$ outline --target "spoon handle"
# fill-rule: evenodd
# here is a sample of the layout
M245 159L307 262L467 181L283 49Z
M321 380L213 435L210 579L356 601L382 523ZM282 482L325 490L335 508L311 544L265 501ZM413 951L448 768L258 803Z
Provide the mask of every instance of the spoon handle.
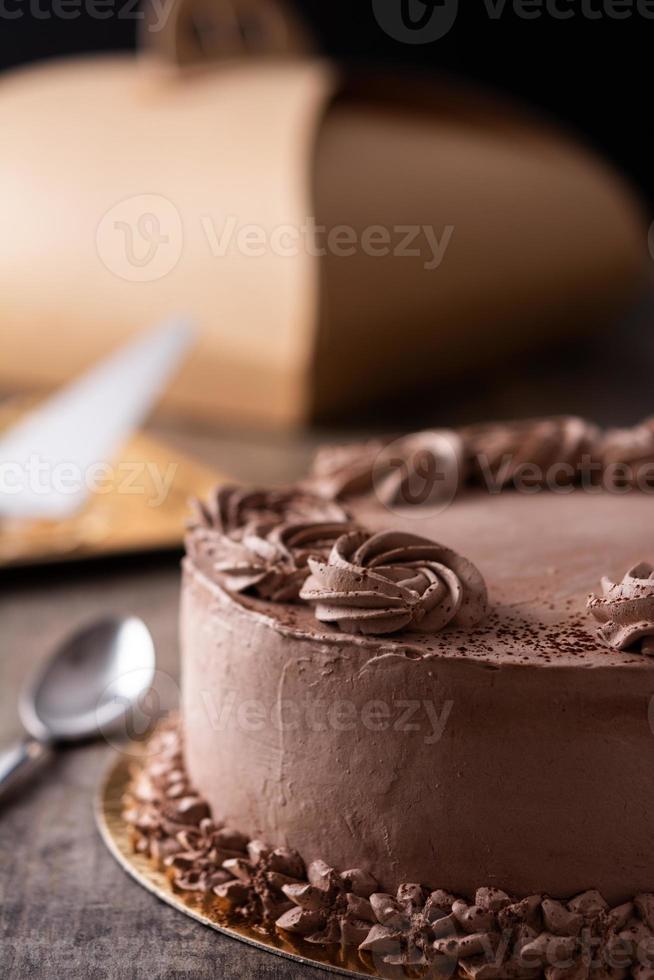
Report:
M47 745L34 739L25 739L0 753L0 798L4 797L12 788L26 777L41 764L44 757L51 751Z

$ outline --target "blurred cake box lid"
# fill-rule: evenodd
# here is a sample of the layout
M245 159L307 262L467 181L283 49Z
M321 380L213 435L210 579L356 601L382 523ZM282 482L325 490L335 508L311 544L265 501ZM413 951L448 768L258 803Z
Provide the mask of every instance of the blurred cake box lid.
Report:
M500 100L447 79L422 80L349 72L312 53L305 29L291 10L277 2L173 0L158 13L152 8L143 29L144 53L49 63L11 72L0 79L0 127L6 135L0 165L0 289L2 293L0 384L13 389L58 385L152 320L181 309L199 324L200 340L163 405L201 419L290 427L345 412L369 400L442 378L568 331L592 330L627 308L645 275L645 220L635 197L613 170L553 127Z

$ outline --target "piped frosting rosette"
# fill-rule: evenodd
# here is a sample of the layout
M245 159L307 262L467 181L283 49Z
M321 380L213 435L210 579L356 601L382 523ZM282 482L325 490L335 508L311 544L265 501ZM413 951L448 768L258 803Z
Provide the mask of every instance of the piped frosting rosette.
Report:
M354 525L342 522L316 522L283 524L267 523L254 524L246 528L239 541L226 536L220 538L214 549L214 569L223 576L227 588L239 592L252 591L262 598L277 602L290 602L298 599L301 587L310 572L308 563L310 559L328 555L334 541Z
M335 542L327 562L309 558L311 574L301 589L300 597L313 604L317 620L336 625L348 632L378 635L405 630L428 633L440 631L448 625L470 629L483 619L487 610L487 591L483 577L472 563L447 547L410 533L390 531L373 534L357 531L342 536Z
M556 492L585 481L651 489L654 484L654 416L632 427L602 430L591 422L577 416L553 416L464 426L457 429L428 429L393 439L389 437L341 446L326 446L319 450L314 460L311 474L304 483L306 489L336 501L373 493L384 506L438 505L450 502L465 484L481 486L491 492L513 487L541 487Z
M336 500L373 493L383 505L401 507L436 504L452 500L465 477L463 461L463 441L454 430L435 429L417 432L398 438L377 439L349 445L323 448L317 453L307 485L326 497Z
M601 462L606 481L609 485L626 486L635 485L645 489L651 489L654 485L654 418L647 418L637 425L629 428L616 428L605 430L598 444L597 454Z
M603 641L610 646L620 650L635 650L643 653L654 654L654 568L651 564L643 562L630 569L619 583L615 583L607 577L601 579L602 596L591 595L588 600L588 607L596 619L602 623L598 631Z
M599 434L598 428L580 417L562 416L467 426L459 430L464 442L469 459L472 480L490 488L494 484L501 488L509 486L517 479L523 479L528 483L547 486L549 479L553 489L562 484L576 482L584 464L589 465Z
M273 489L242 487L236 485L226 484L218 487L207 502L193 500L196 516L192 529L203 528L236 537L245 529L256 523L291 522L336 522L349 520L346 511L337 503L296 486Z
M295 487L270 490L232 486L221 486L207 503L195 502L197 516L188 536L188 546L191 553L201 555L221 577L227 587L236 592L249 592L263 598L278 602L291 602L298 599L300 587L309 574L308 560L309 556L326 558L335 540L354 527L347 513L340 505Z

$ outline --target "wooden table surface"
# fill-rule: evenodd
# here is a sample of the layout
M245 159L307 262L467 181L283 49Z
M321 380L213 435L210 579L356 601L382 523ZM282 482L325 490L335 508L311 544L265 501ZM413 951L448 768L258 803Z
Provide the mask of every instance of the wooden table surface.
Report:
M25 790L0 811L0 980L78 980L203 980L215 977L258 978L334 976L325 971L297 965L214 933L163 904L126 876L103 846L94 824L92 801L102 775L117 751L103 742L61 752ZM0 593L0 746L20 735L15 696L28 671L76 625L108 612L135 613L148 622L156 642L160 670L177 679L177 604L179 585L179 557L150 557L143 560L37 570L2 578ZM611 340L592 343L557 360L555 354L495 374L494 387L478 382L454 403L451 397L433 395L419 421L446 423L470 420L475 414L508 416L520 406L521 412L578 411L602 421L631 422L654 411L650 398L653 357L651 334L636 324ZM170 426L165 434L185 448L245 480L284 480L301 472L311 439L205 435Z

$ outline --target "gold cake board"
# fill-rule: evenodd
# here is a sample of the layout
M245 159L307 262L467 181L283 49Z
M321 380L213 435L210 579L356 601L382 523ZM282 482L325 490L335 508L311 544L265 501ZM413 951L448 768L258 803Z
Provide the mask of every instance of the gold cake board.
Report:
M368 954L359 954L355 949L344 952L337 948L315 946L300 939L293 945L280 935L270 936L246 925L227 922L225 915L213 898L196 893L176 891L167 875L148 856L134 851L130 830L122 815L122 799L128 788L135 752L127 751L112 762L98 791L95 806L96 822L103 840L110 852L128 874L159 899L199 922L223 934L279 956L288 958L305 965L318 967L340 974L359 977L407 978L426 975L408 969L379 964L383 971L366 961Z

